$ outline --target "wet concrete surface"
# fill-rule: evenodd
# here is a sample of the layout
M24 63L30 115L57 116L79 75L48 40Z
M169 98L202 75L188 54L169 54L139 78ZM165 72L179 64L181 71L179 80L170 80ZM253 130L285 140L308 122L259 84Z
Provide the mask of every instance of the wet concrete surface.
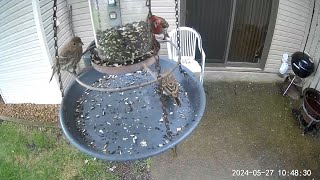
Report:
M292 101L288 98L282 96L279 90L279 85L275 84L254 84L242 82L234 83L214 82L216 83L205 83L205 88L207 92L207 101L205 114L201 122L195 131L183 142L178 147L178 157L174 157L172 152L168 151L152 158L151 173L152 178L156 180L168 180L175 179L179 180L236 179L320 179L320 133L311 133L303 135L298 123L294 118L291 112L292 108L298 107L300 101ZM245 175L243 177L233 176L233 170L249 170L250 173L254 170L260 170L263 172L270 170L268 175L264 174L254 177L253 174ZM303 177L304 170L311 170L311 177ZM284 170L288 171L285 176L279 176L279 170ZM291 170L299 170L298 178L293 173L290 175Z

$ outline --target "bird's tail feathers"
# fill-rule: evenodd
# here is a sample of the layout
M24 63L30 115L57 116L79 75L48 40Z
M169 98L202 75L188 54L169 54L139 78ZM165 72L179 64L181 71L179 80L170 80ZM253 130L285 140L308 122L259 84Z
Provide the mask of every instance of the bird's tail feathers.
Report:
M51 79L50 77L49 84L53 78L56 71L56 68L55 67L51 68L53 69L52 72Z
M174 98L176 105L177 103L177 106L181 107L181 103L179 98L177 97Z

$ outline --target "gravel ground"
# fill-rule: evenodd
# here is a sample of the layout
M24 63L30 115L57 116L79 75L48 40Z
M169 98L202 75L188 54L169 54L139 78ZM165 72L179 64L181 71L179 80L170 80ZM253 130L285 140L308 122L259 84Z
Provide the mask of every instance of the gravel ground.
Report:
M59 105L48 105L28 104L6 104L0 103L0 115L2 116L6 116L15 118L28 120L33 121L54 122L58 122L59 114Z

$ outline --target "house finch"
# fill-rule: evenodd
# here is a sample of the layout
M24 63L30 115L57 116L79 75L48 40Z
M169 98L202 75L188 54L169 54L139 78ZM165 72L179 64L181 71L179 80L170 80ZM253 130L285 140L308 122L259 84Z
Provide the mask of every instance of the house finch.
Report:
M177 81L173 75L171 74L169 74L169 75L163 78L162 81L162 87L164 94L173 98L175 102L178 106L181 106L181 103L178 97L179 93L179 86Z
M171 74L169 74L169 75L163 78L162 81L162 89L164 94L173 98L175 102L178 106L181 106L181 103L178 97L179 93L179 86L177 81L173 75ZM157 77L154 72L153 72L148 68L146 64L143 64L145 70L151 74L156 80L157 78Z
M165 39L165 37L168 37L167 30L167 29L169 26L168 22L163 18L153 15L149 18L150 23L151 21L152 28L151 26L152 30L152 33L155 34L160 34L158 35L163 34Z
M59 54L59 59L58 59L61 70L66 71L72 69L74 73L76 68L76 67L80 60L82 55L82 46L83 44L80 38L78 37L73 37L61 50ZM49 82L51 82L52 79L57 70L57 63L56 65L57 60L55 60L52 67L53 70L52 75Z

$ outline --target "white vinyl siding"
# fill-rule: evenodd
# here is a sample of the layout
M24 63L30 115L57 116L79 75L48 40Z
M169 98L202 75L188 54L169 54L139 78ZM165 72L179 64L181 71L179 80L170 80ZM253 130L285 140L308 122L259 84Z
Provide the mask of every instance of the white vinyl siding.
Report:
M51 0L41 0L39 1L40 5L40 8L43 25L44 30L46 38L47 45L49 49L50 56L49 58L50 60L51 65L52 64L55 57L54 41L53 36L54 36L53 27L53 22L52 18L53 14L53 1ZM67 7L67 2L64 0L58 0L57 3L57 17L59 25L58 28L58 46L60 50L63 46L64 46L66 42L68 42L73 35L72 34L70 23L69 15ZM67 72L62 72L62 79L64 88L66 88L69 83L73 78L71 74ZM56 78L53 79L51 83L58 83L58 77L59 76L55 75ZM49 75L48 80L50 77Z
M72 18L73 28L75 35L75 36L79 36L82 40L84 44L83 49L86 49L90 43L94 40L93 30L91 20L89 7L88 0L67 0L68 4L72 5Z
M305 84L305 87L308 87L318 89L316 90L320 91L320 65L319 61L320 55L320 10L320 0L317 0L316 6L315 9L315 14L312 23L309 40L308 41L307 43L306 50L310 55L313 59L315 63L315 67L316 72L312 76L308 78Z
M51 72L47 70L50 69L50 64L41 48L36 26L33 10L32 1L28 0L16 0L14 1L0 1L0 20L1 18L0 30L0 91L6 103L43 103L47 104L60 102L60 99L53 98L59 94L56 84L48 84L48 82Z
M168 32L169 32L176 27L175 20L176 22L175 13L175 4L173 0L155 0L157 1L152 1L152 13L165 19L169 24ZM162 42L161 47L159 54L161 56L167 56L167 46L164 42L163 44Z
M89 7L88 0L66 0L67 4L72 6L72 20L74 35L80 37L83 43L84 43L83 48L84 51L94 39L93 29L91 20ZM84 67L84 63L82 59L79 64L81 70Z
M276 73L278 72L282 62L281 60L284 53L288 53L290 57L290 55L297 51L303 50L307 33L310 23L310 19L312 11L313 4L313 0L280 0L277 18L273 37L269 53L264 70L264 71L269 72Z

